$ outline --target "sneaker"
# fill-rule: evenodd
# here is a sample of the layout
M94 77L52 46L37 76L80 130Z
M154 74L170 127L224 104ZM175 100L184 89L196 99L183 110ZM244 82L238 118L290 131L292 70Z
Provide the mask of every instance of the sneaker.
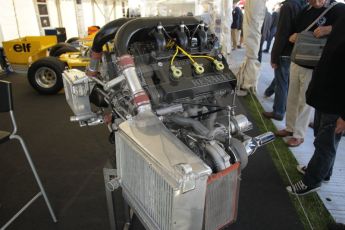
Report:
M308 194L316 191L320 189L321 186L313 186L315 187L310 186L306 186L301 179L300 181L299 181L293 185L289 186L286 187L287 191L291 194L295 195L299 195L299 196Z
M305 175L307 168L307 166L303 165L297 165L297 171L301 173L303 175ZM325 177L327 178L324 178L322 182L327 183L330 181L330 177Z

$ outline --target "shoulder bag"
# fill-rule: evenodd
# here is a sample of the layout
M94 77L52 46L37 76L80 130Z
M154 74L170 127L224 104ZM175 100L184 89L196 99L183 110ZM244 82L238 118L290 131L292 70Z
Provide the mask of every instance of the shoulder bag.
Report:
M339 2L333 2L328 8L324 10L322 14L308 26L305 30L298 34L291 54L291 60L295 63L302 66L315 67L320 59L325 45L327 41L327 38L316 38L313 34L313 32L308 30L316 24L318 20L324 16L330 9Z

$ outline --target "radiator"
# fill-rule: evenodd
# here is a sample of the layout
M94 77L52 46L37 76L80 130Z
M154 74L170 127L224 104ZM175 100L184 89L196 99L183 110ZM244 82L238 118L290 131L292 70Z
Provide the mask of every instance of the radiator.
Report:
M207 179L211 173L211 169L178 139L157 119L152 122L153 117L148 123L142 117L140 122L128 120L120 124L119 130L116 134L116 151L118 175L120 179L120 184L123 190L123 196L138 216L147 229L175 230L199 230L203 228L203 224L206 192L207 186Z

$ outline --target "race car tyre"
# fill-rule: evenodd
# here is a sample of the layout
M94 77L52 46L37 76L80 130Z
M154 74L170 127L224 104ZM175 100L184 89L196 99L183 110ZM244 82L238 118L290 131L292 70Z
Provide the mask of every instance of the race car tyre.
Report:
M71 46L67 46L63 47L59 48L61 49L56 50L54 54L56 56L54 57L59 57L61 55L65 53L72 52L79 52L79 50Z
M79 40L81 38L77 37L73 37L68 39L64 42L68 43L72 43Z
M45 95L58 93L63 87L62 73L65 69L66 64L55 57L45 57L36 61L29 67L28 72L28 80L31 85L35 90L41 94L45 94Z
M64 42L60 43L59 43L55 45L50 48L49 56L55 57L56 56L55 54L57 50L63 47L65 47L70 46L66 43L62 43Z

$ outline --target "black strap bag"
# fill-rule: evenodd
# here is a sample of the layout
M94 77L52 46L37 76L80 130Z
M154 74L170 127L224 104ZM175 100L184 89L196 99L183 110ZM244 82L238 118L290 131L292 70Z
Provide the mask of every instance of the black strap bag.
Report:
M304 66L315 67L320 59L325 45L327 41L327 38L317 38L312 34L314 33L308 30L313 27L317 21L321 18L334 6L339 2L333 2L328 8L324 10L322 14L308 26L305 30L298 34L291 54L291 60L295 63L299 65Z

